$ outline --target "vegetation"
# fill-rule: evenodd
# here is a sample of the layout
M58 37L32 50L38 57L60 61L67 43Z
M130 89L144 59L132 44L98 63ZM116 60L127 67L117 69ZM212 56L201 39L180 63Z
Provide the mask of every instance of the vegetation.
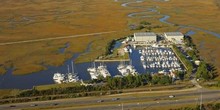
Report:
M201 107L201 109L200 109L200 105L198 105L195 107L183 107L176 109L171 109L169 110L219 110L220 108L220 103L210 103L208 104L203 104Z
M219 46L217 46L220 42L219 38L211 37L209 35L202 33L198 33L198 35L192 37L193 40L195 44L197 44L196 46L199 51L199 55L208 65L212 67L214 72L219 76L220 70L220 56L219 58L220 50L219 52L220 48ZM218 78L220 77L216 77L214 78Z
M197 50L196 46L193 42L191 36L184 36L184 40L186 47L190 49L187 49L187 53L193 60L194 61L199 59L199 54L198 56L199 51Z
M194 67L193 66L192 62L189 61L184 54L180 51L176 45L173 45L173 48L174 50L181 60L186 66L188 70L187 70L189 75L190 74L191 74L192 71Z
M202 61L198 67L196 72L196 76L197 78L201 78L205 80L209 80L214 78L215 77L216 77L215 69L214 69L215 67L205 63L205 61ZM187 48L191 48L187 50L187 53L193 60L194 61L199 59L199 54L198 56L199 51L197 50L196 46L193 42L191 37L189 36L185 36L184 39L185 44Z
M145 21L141 21L137 27L136 30L148 29L145 31L149 31L149 32L153 30L151 29L162 28L160 25L152 25L152 23Z
M105 48L107 43L114 39L120 38L122 36L126 35L124 31L119 31L126 29L126 19L127 17L123 15L128 12L125 10L119 13L113 10L122 10L123 8L118 4L113 1L105 0L92 0L74 1L70 0L60 1L54 1L48 0L32 2L33 1L19 1L15 3L13 0L8 0L7 2L3 2L0 6L1 27L0 32L0 43L8 42L38 39L59 37L76 35L100 32L113 31L118 30L117 34L113 33L91 36L81 36L77 38L64 39L56 40L50 40L38 42L19 44L12 45L0 46L0 74L4 74L7 68L15 67L14 74L18 75L21 74L27 74L38 71L46 69L42 64L56 66L63 64L64 61L72 57L74 53L78 53L83 52L91 41L95 41L93 45L100 43L99 45L102 49L92 46L91 53L86 61L93 59L102 54L106 52ZM67 48L63 54L58 53L59 48L63 47L68 41L71 45ZM77 61L78 62L85 61L81 56Z
M215 78L217 76L216 73L217 72L214 72L212 67L209 67L211 66L207 64L203 61L202 61L197 69L196 76L197 78L201 78L205 80L209 80Z
M109 77L105 79L103 78L97 79L99 80L94 80L92 81L93 85L84 86L84 85L75 84L71 86L71 83L64 87L62 86L55 86L51 85L51 88L46 87L46 89L44 86L36 87L32 88L34 89L20 91L16 96L6 97L6 95L3 99L13 98L10 100L4 100L0 101L0 103L21 102L31 101L36 100L53 100L59 98L84 97L82 96L93 96L109 94L121 93L123 89L134 88L135 88L147 85L168 85L172 83L172 79L168 76L160 75L154 75L152 76L148 74L141 74L143 75L132 76L130 75L126 77L115 77L113 78ZM31 97L29 98L24 98L22 97Z

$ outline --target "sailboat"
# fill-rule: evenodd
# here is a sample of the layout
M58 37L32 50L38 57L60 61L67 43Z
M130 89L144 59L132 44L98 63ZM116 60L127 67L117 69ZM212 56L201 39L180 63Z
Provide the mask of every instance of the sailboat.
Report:
M97 72L102 76L105 78L109 76L111 76L111 75L107 69L107 66L102 64L99 64L101 65L97 67Z
M63 83L65 76L65 75L57 72L56 74L55 72L53 78L54 82L59 84Z
M71 71L70 73L68 69L67 77L67 81L65 82L75 82L79 81L79 76L78 78L77 73L74 72L73 62L71 62L72 69L72 73ZM69 67L68 68L69 70Z
M119 72L120 72L122 76L128 76L129 74L132 75L136 75L137 74L136 69L132 66L131 61L129 65L126 65L125 62L121 62L118 66L117 68Z
M79 80L79 76L78 78L77 73L74 72L73 63L74 62L70 62L72 63L72 72L70 72L69 64L67 67L68 72L66 74L58 73L59 72L55 73L54 74L53 78L54 82L59 84L64 83L77 82Z
M98 77L99 75L95 66L95 62L93 62L93 67L91 67L87 68L87 70L89 73L91 77L91 79L98 79Z

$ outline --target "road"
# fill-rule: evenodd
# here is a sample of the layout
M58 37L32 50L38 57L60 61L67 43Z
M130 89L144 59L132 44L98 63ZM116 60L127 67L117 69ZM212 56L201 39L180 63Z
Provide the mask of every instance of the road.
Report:
M50 101L44 101L32 102L22 103L12 104L0 105L0 109L2 110L9 109L17 109L32 108L37 107L35 108L42 107L52 107L56 105L53 104L59 104L57 106L66 106L65 110L66 109L88 110L88 109L92 110L115 109L113 110L121 109L121 105L123 102L123 107L126 108L142 107L144 108L158 106L166 106L172 104L188 104L193 103L197 104L199 100L201 92L199 91L203 89L199 89L197 90L189 91L181 92L183 91L177 92L177 90L173 90L172 92L166 91L166 95L165 93L164 95L165 91L158 91L158 94L153 96L147 95L146 94L151 92L145 92L147 93L140 92L131 94L127 94L124 96L125 94L117 95L113 95L97 97L86 97L82 98L62 99ZM203 90L202 95L203 93L203 101L216 101L220 99L220 90ZM169 98L169 95L175 95L175 97L173 98ZM118 100L112 100L112 98L121 98ZM30 106L34 104L38 105L33 107ZM99 100L103 100L103 102L96 102ZM138 94L142 96L138 96L140 97L134 96ZM9 106L13 105L16 107L11 107ZM64 109L63 107L62 110Z
M95 33L83 34L68 36L58 37L48 38L38 39L28 40L20 41L10 42L0 43L0 46L9 45L17 44L28 43L38 42L42 41L55 40L65 39L72 38L80 37L85 36L90 36L99 35L113 33L118 32L116 31L110 31L106 32L101 32Z

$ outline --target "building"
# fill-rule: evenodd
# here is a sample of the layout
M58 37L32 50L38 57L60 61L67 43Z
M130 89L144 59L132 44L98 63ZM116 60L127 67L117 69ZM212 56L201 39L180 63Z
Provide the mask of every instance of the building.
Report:
M165 33L164 34L164 35L167 40L172 42L176 44L182 44L183 38L184 40L184 35L180 32L167 32Z
M137 42L150 43L156 42L157 41L157 37L155 33L151 32L142 32L138 33L134 33L134 40Z

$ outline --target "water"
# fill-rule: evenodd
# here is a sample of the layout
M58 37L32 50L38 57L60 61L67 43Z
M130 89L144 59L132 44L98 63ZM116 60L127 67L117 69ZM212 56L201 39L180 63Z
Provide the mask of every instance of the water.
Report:
M126 7L138 8L142 8L144 10L141 12L136 12L130 13L126 16L131 17L138 17L134 15L136 15L146 13L153 12L156 14L147 15L137 16L141 18L152 17L156 16L160 15L158 16L164 16L158 20L161 22L169 25L175 25L175 24L168 21L168 19L171 17L168 15L160 14L157 10L156 8L159 6L154 7L150 7L140 6L136 7L138 6L131 6L128 4L134 4L141 3L144 1L142 0L137 0L134 2L128 2L121 4L121 6ZM198 27L188 25L184 25L178 24L179 29L184 28L188 28L194 30L201 31L214 36L218 38L220 38L220 34L212 31L203 29ZM154 0L159 2L162 0Z
M184 35L191 36L193 35L196 34L196 32L192 30L189 31Z
M120 47L122 44L120 41L116 41L114 45L113 50L114 50Z
M0 89L29 89L33 87L33 86L50 84L54 84L53 77L54 73L58 72L63 73L67 73L67 65L71 65L71 62L75 60L79 55L88 53L90 51L92 42L90 42L87 47L87 48L84 52L76 54L73 55L73 57L66 61L65 61L63 65L57 67L51 66L44 66L47 67L47 70L45 70L26 75L13 75L13 69L11 68L9 68L6 74L2 75L0 75ZM85 62L87 63L83 63L75 64L74 67L75 72L77 72L80 79L86 80L90 80L91 79L89 74L86 69L92 65L91 62ZM107 70L108 69L112 76L119 75L119 73L117 69L117 67L119 64L119 62L109 62L104 64L108 65L107 66ZM119 48L121 46L121 42L120 41L116 41L114 48L115 49ZM65 48L61 48L63 49L61 53L65 51L65 49L69 47L69 43L65 43ZM100 63L95 63L97 67Z
M45 70L26 75L13 75L13 69L9 68L5 75L0 75L0 89L12 89L10 88L17 89L29 89L33 87L33 86L49 84L54 84L53 77L54 73L58 72L63 73L67 73L67 65L71 65L71 62L75 60L80 54L84 54L89 52L91 47L91 43L93 42L90 42L87 47L87 48L84 52L75 54L69 60L65 61L63 65L57 67L51 66L46 66L47 68L47 70ZM80 74L78 74L81 79L85 80L89 80L90 78L89 74L87 74L86 69L80 69L82 68L86 68L90 66L90 63L83 63L75 65L76 71Z
M141 56L138 51L140 50L136 49L134 50L133 48L131 55L130 53L130 58L132 62L132 64L136 70L140 73L146 73L146 72L142 65L140 60L140 56Z
M8 69L7 73L4 75L0 76L0 89L25 89L29 89L33 87L33 86L50 84L54 84L53 77L54 73L58 72L63 73L67 73L67 65L71 65L71 62L75 59L81 54L84 54L90 51L90 49L91 45L92 41L88 46L86 50L82 53L72 55L74 56L68 60L61 66L56 67L52 66L47 66L47 70L41 71L26 75L13 75L13 69ZM154 72L156 72L159 70L157 69L147 69L147 71L144 69L140 60L140 55L138 51L138 49L132 49L132 54L131 52L130 57L132 65L134 66L138 73L143 74ZM90 75L87 71L87 68L92 66L93 65L92 62L88 62L84 63L74 64L74 71L78 73L79 78L85 80L89 80L91 79ZM107 68L108 69L112 76L119 75L120 75L119 71L117 70L117 66L118 66L120 62L106 62ZM114 48L116 48L120 47L121 43L120 42L116 42ZM95 63L96 67L97 66L101 64L98 62ZM126 62L124 63L129 64L130 62Z
M60 52L58 53L64 54L66 49L70 46L70 43L68 42L66 43L65 43L64 47L63 47L58 50Z

